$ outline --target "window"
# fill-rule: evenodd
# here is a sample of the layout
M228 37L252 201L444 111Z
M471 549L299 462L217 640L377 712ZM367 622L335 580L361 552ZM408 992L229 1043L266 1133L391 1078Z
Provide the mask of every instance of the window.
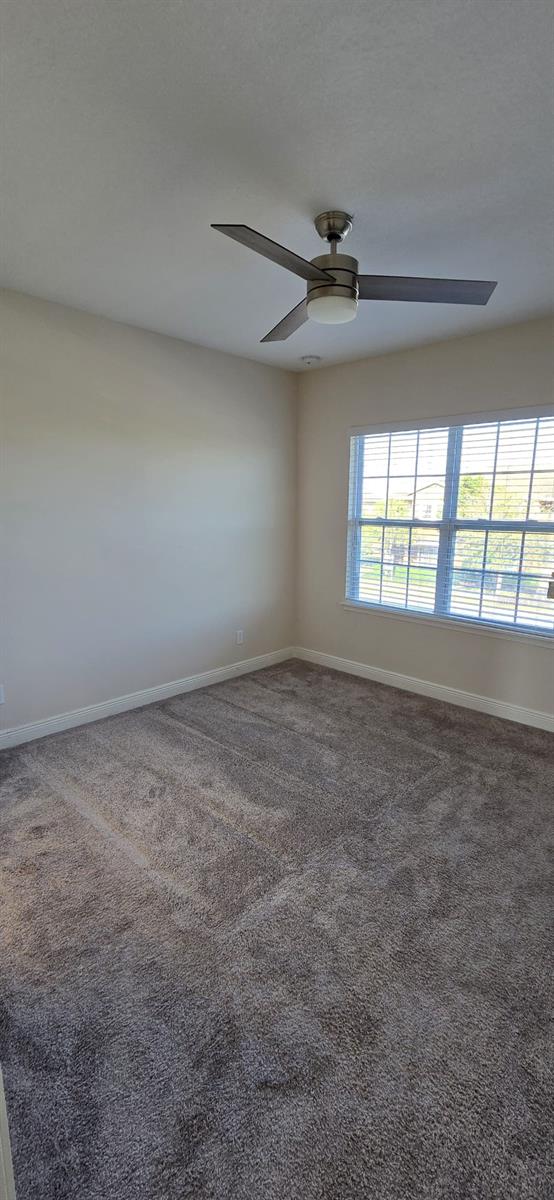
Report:
M414 612L543 634L554 632L554 598L548 598L549 582L554 571L554 417L534 416L529 418L493 420L454 426L408 428L386 432L357 433L351 437L348 548L346 598L358 604Z

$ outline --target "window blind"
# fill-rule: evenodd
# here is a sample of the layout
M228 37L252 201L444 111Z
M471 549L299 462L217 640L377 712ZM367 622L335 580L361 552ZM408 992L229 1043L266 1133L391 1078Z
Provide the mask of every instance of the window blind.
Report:
M554 632L554 596L549 597L549 583L554 572L554 417L538 415L517 419L484 420L461 424L358 433L351 436L346 599L372 607L410 611L546 635Z

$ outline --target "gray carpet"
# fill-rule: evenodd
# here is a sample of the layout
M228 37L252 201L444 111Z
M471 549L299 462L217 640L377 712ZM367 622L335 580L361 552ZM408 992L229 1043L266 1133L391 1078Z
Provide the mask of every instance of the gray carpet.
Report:
M547 1200L553 1183L548 1147L553 1104L549 1066L549 835L554 739L549 735L302 663L292 662L4 753L0 829L1 893L0 1057L4 1070L19 1200Z

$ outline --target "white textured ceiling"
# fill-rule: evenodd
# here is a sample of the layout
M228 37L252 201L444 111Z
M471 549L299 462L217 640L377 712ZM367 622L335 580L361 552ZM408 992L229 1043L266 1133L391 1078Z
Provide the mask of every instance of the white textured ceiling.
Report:
M310 351L336 362L544 313L552 304L552 0L256 0L1 0L2 68L2 184L0 228L3 285L234 353L295 369ZM210 229L210 222L247 223L309 258L325 249L310 224L316 212L332 206L353 211L356 225L344 249L359 257L362 272L441 275L499 279L488 308L367 302L352 325L332 328L308 323L286 343L260 346L259 339L304 295L304 282Z

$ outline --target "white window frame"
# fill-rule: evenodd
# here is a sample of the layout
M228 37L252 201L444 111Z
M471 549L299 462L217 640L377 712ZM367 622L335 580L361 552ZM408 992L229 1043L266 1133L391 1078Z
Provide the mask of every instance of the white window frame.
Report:
M484 618L466 617L448 612L454 558L450 552L456 531L468 529L514 532L538 531L554 532L554 522L534 521L497 521L485 519L473 520L456 518L458 475L463 427L472 424L552 417L554 410L551 406L534 406L530 408L518 408L425 419L416 422L402 421L349 428L348 433L348 500L345 598L341 603L343 607L404 620L418 620L433 625L447 625L497 636L536 641L544 645L553 641L553 632L532 626L497 622ZM352 461L352 455L360 446L353 439L382 433L407 432L439 428L448 430L448 446L443 519L366 518L361 516L361 470ZM348 593L349 581L355 580L360 564L359 543L362 527L367 526L386 528L388 524L408 528L439 528L439 541L435 609L429 612L352 598ZM351 489L352 476L355 484Z

